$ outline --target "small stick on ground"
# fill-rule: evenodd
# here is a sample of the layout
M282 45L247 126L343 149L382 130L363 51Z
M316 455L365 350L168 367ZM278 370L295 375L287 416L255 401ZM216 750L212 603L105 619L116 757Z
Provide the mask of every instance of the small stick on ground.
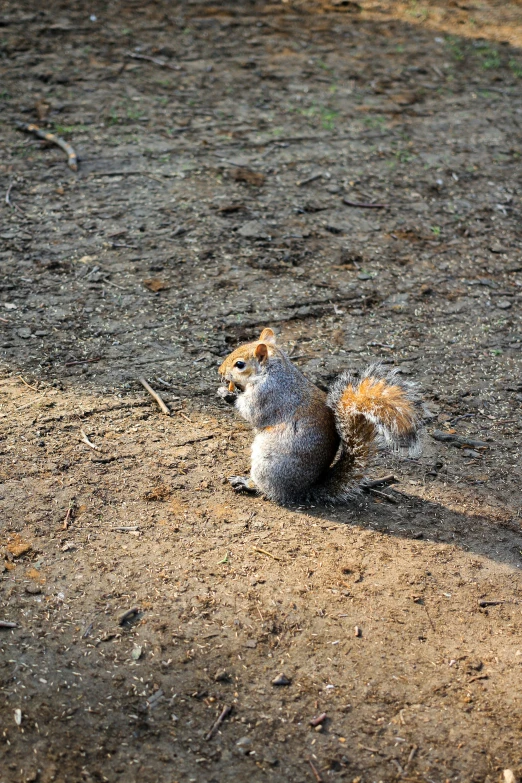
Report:
M97 362L101 360L101 357L98 357L94 358L87 359L81 360L77 360L64 363L66 367L82 364L88 363L92 363Z
M407 767L411 762L415 756L418 749L419 748L415 745L414 745L411 750L409 754L406 766Z
M12 629L17 627L17 623L0 620L0 628L8 629Z
M317 783L323 783L323 779L320 774L319 772L309 757L308 762L309 764L313 774Z
M5 200L6 204L12 208L14 208L14 206L10 199L10 194L14 184L14 180L11 180L5 195Z
M466 448L466 447L478 449L483 449L490 448L491 444L490 443L465 436L461 436L456 434L448 433L439 430L435 430L431 433L431 437L436 440L441 442L445 442L460 448Z
M133 607L122 614L118 621L120 626L124 625L124 624L138 616L140 611L138 607Z
M22 382L29 388L35 391L38 391L38 388L35 386L30 385L21 375L19 377Z
M255 547L253 547L253 551L266 555L274 559L275 560L279 561L282 559L265 550L261 548Z
M297 181L296 184L298 187L302 187L315 181L323 177L322 173L318 173L313 175L312 175L307 178L303 180Z
M368 493L374 496L384 499L388 502L393 504L397 504L400 502L396 498L378 490L371 487L368 489Z
M377 209L384 209L388 208L388 204L381 204L361 202L354 202L347 199L343 199L343 203L348 206L356 208Z
M167 388L172 389L170 390L176 391L176 389L169 383L164 380L158 376L156 379L157 381L158 382Z
M219 716L204 737L205 741L209 741L222 723L225 719L232 711L232 706L226 705L223 709Z
M127 51L129 52L124 53L130 58L150 62L159 66L162 67L177 71L182 69L179 65L174 65L162 59Z
M372 488L377 488L392 485L390 484L398 483L398 479L392 474L390 474L380 478L374 479L365 479L361 484L362 489L364 490Z
M14 180L11 180L5 195L5 201L8 206L23 213L25 211L15 203L11 201L10 195L14 184Z
M71 506L69 506L66 516L62 525L62 530L67 530L70 522L72 510L74 508Z
M436 629L428 610L425 604L423 604L423 608L424 608L429 621L431 627L434 632L436 632Z
M142 376L138 379L143 386L158 404L162 412L167 415L170 415L170 410L164 402L159 394L152 389L146 380Z
M91 442L86 434L83 429L80 430L81 436L81 441L93 449L97 451L101 451L100 447L97 446Z
M78 167L78 160L77 155L74 149L70 144L60 137L56 135L41 129L36 125L20 122L16 122L17 127L21 130L31 133L37 137L56 145L65 151L68 157L67 164L73 171L77 171Z
M181 411L178 411L179 415L181 416L187 421L192 424L193 424L193 421Z

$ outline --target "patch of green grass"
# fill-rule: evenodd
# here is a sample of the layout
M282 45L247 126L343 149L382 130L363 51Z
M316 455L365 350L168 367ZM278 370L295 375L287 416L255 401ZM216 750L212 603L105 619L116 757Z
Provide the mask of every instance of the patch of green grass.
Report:
M133 106L132 106L127 109L126 113L127 119L134 120L138 120L144 116L145 112L138 108Z
M445 43L448 48L450 53L455 60L460 61L464 60L465 54L465 49L462 41L454 36L449 36L445 39Z
M494 69L499 68L502 64L499 52L496 48L489 46L485 46L479 50L479 55L482 59L482 67L485 69Z
M321 114L321 123L324 129L329 130L333 130L335 126L337 119L339 115L339 112L331 110L324 110Z
M88 126L80 124L67 126L65 125L55 124L54 127L55 132L59 134L71 134L75 133L84 132L88 130Z
M414 156L410 153L407 151L402 149L398 149L395 153L395 156L400 163L406 163L410 162L413 158Z
M409 9L408 7L407 13L412 16L423 21L427 20L429 13L429 9L425 6L421 6L418 2L418 0L410 0Z
M115 109L111 109L109 116L107 117L105 121L108 126L111 126L116 125L120 123L120 118Z
M4 90L0 91L0 99L5 100L11 99L12 96L10 94L7 90Z
M339 112L323 105L314 104L310 107L306 108L298 108L297 111L304 116L308 118L317 118L320 120L322 127L328 130L333 130L335 126L336 121L339 116Z
M431 226L431 230L434 235L434 236L439 237L441 234L441 227L439 226Z
M508 64L514 76L518 78L522 78L522 63L521 63L514 59L510 59Z
M377 115L373 116L369 116L364 118L364 123L368 128L377 129L382 129L386 124L386 118L381 115Z
M328 64L321 60L318 60L316 64L317 64L318 67L327 72L332 73L333 71L332 67L327 65Z

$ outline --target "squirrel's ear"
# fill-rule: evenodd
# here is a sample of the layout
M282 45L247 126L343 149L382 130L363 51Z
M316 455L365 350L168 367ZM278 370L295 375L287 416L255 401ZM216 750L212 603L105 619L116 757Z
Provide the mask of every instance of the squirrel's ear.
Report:
M268 356L268 350L267 345L263 343L259 343L256 347L254 351L254 355L257 360L261 362L266 360Z
M276 343L276 337L274 331L270 328L265 328L262 332L259 339L261 341L271 343Z

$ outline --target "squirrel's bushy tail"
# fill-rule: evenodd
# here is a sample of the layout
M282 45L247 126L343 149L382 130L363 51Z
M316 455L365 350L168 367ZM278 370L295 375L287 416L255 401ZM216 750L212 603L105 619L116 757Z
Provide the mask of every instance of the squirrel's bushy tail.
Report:
M358 493L369 461L376 450L385 446L397 452L406 450L409 456L417 456L420 452L419 434L420 420L417 410L418 396L415 385L399 377L397 369L387 370L382 365L374 364L367 368L361 377L356 379L347 371L336 379L329 392L327 404L333 410L341 442L339 457L321 484L313 488L309 499L321 502L343 502L352 498Z

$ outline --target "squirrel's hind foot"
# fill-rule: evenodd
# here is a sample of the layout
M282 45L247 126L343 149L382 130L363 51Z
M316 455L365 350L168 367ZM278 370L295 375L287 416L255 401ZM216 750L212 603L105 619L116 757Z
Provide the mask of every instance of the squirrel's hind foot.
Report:
M236 492L257 493L257 488L255 484L252 479L248 477L238 476L231 476L228 480L231 485Z

